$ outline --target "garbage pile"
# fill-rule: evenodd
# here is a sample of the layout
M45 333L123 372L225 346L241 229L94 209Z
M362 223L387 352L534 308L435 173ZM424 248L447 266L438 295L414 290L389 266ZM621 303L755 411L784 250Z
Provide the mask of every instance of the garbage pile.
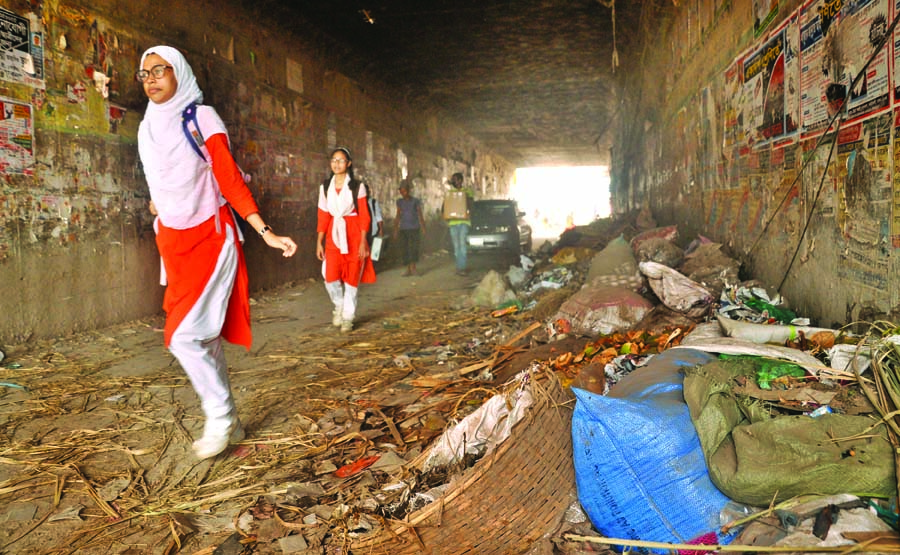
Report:
M573 415L574 461L580 503L603 540L569 533L561 541L590 542L663 551L699 544L779 545L790 546L843 545L885 536L898 545L896 460L900 423L896 411L900 404L900 328L882 324L860 337L845 330L813 327L808 319L794 313L778 293L758 282L739 280L740 263L722 246L700 236L683 249L677 245L677 227L652 228L627 239L624 233L591 250L570 239L548 251L525 280L516 269L517 299L524 309L539 307L543 284L556 282L570 291L552 316L543 315L543 340L554 341L574 334L588 339L583 349L559 354L547 361L573 389L578 401Z
M463 552L461 545L444 545L431 536L438 507L463 494L459 484L498 479L481 459L511 440L513 427L534 425L530 384L539 376L554 375L577 399L570 417L572 442L543 444L544 457L565 448L565 468L573 468L578 500L558 499L552 526L537 529L538 535L564 553L586 543L662 552L718 545L809 547L867 542L898 542L896 455L898 451L900 392L900 329L873 327L864 335L815 326L789 309L786 300L762 283L739 280L740 263L722 246L700 236L681 249L677 227L651 228L637 234L633 226L604 222L571 231L504 273L489 272L466 301L489 332L470 342L429 346L395 355L396 367L414 365L420 371L356 418L357 428L328 428L349 418L339 413L315 425L337 444L355 445L359 455L345 465L316 465L315 479L287 487L288 501L311 522L314 514L326 527L296 529L319 552L339 552L342 544L366 553L395 552L370 539L402 534L406 548ZM482 533L492 538L508 535L511 522ZM454 363L459 354L482 359L465 365ZM469 519L491 521L491 515L478 513ZM521 471L517 480L537 479Z

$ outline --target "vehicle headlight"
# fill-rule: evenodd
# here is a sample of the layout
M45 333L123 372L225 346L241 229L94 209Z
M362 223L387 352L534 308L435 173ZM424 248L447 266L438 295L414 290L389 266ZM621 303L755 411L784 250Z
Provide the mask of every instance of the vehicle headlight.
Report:
M509 226L500 226L497 228L497 232L501 233L505 233L509 231Z

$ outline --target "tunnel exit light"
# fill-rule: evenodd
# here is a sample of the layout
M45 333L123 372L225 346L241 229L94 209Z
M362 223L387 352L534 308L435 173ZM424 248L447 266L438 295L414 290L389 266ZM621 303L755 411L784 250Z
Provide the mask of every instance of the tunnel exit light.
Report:
M515 181L511 190L511 195L518 203L520 209L526 213L526 218L532 227L534 238L556 238L568 227L575 225L586 225L596 219L609 217L610 213L609 171L607 166L573 166L571 167L534 167L517 169Z

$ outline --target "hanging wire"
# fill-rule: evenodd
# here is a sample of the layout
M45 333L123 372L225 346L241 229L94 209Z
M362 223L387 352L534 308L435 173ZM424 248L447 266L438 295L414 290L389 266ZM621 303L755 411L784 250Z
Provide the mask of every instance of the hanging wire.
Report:
M616 29L616 23L615 0L597 0L600 4L610 9L612 13L611 14L613 38L612 67L614 73L619 64L619 60L617 48Z
M840 110L836 111L829 121L827 126L811 152L809 157L803 164L781 201L759 236L753 244L750 251L755 247L774 219L781 207L787 199L797 180L799 179L810 160L812 160L812 154L819 148L832 125L838 116L846 113L849 103L849 97L872 62L893 34L898 21L900 21L900 12L894 18L887 30L881 38L866 63L853 79L847 91L848 98L845 98ZM819 196L825 184L825 176L828 175L828 167L831 163L831 156L837 146L839 132L843 116L838 122L834 132L834 141L828 154L828 160L825 164L825 168L822 173L822 177L806 219L806 223L800 233L800 239L797 240L797 248L794 249L794 253L781 281L778 287L778 292L781 293L781 289L787 280L802 245L814 213L819 200Z

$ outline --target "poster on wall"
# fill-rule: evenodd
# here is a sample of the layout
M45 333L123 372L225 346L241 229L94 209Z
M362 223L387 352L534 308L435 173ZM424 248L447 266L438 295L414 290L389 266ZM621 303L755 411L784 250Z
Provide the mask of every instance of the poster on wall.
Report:
M892 76L894 92L894 101L896 102L900 101L900 78L898 78L900 66L900 38L900 28L895 27L892 43L893 49L893 72ZM900 0L895 0L893 16L900 13Z
M849 93L848 117L854 120L871 116L888 108L890 87L888 48L882 48L863 73L863 67L887 31L888 23L889 0L845 0L842 12L842 19L838 28L843 36L843 44L840 50L844 57L845 82L848 86L862 72L856 86Z
M29 20L10 11L0 8L0 81L8 81L40 88L44 88L44 55L43 35L38 32L32 33Z
M837 220L842 236L847 240L841 251L838 275L857 284L879 289L887 288L888 280L887 260L880 251L886 238L892 202L890 174L883 159L894 121L889 112L880 116L850 125L840 131L838 138L838 152L835 169Z
M799 19L795 15L789 19L784 31L786 44L785 67L785 103L786 117L785 121L786 133L792 135L795 140L799 137L800 119L800 77L801 61L799 55L800 33Z
M800 9L801 43L801 107L802 131L806 136L821 132L835 113L847 103L848 122L869 117L888 108L891 82L889 75L889 57L885 49L879 52L853 88L849 90L853 79L859 74L877 44L886 32L889 0L815 0Z
M753 0L752 5L754 25L754 35L758 38L773 21L777 15L779 7L779 0Z
M0 174L17 174L32 175L35 163L34 155L32 105L5 98L0 96Z
M747 55L743 62L743 87L745 135L749 144L756 145L762 143L779 142L798 129L798 106L796 102L796 84L797 60L795 44L791 44L789 30L795 26L792 21L773 35L757 50Z
M744 127L744 105L742 81L743 67L743 58L737 60L726 70L722 97L723 111L723 146L726 153L730 153L733 147L743 145L745 136Z

